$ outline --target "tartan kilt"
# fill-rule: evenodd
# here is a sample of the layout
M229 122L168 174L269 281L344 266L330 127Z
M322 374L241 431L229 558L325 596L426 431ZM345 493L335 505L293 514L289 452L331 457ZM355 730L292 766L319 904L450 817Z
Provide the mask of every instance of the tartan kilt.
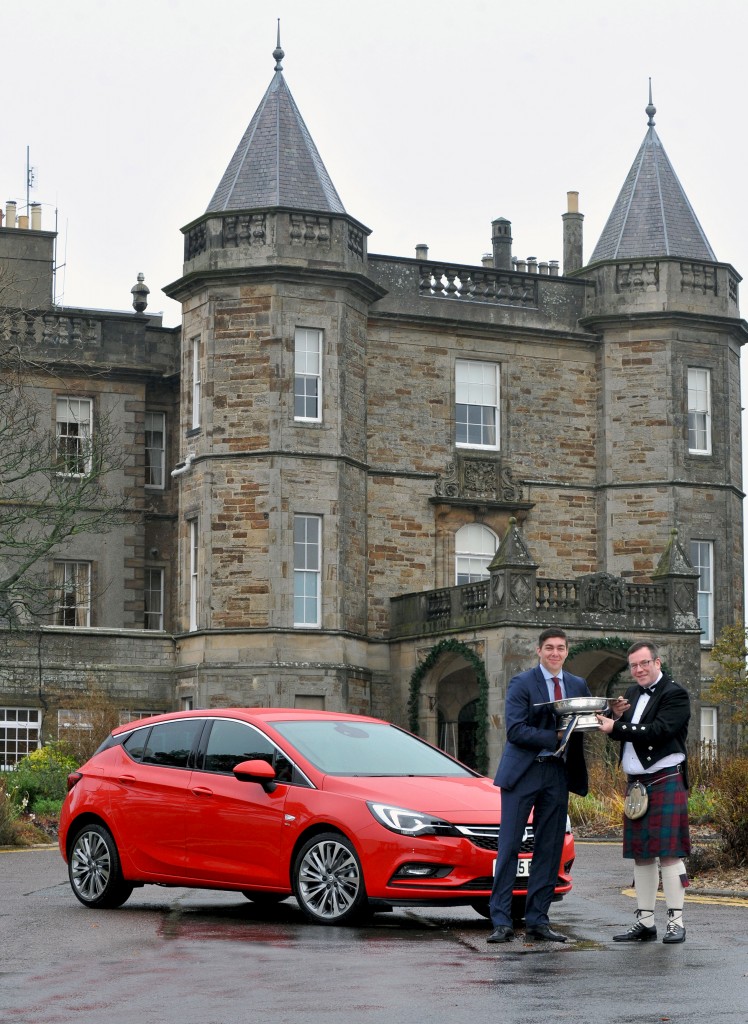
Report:
M688 815L688 793L684 786L682 773L668 768L649 776L630 776L629 781L640 780L647 786L649 801L647 813L641 818L632 821L624 815L623 844L623 857L645 860L659 857L680 858L687 856L691 849Z

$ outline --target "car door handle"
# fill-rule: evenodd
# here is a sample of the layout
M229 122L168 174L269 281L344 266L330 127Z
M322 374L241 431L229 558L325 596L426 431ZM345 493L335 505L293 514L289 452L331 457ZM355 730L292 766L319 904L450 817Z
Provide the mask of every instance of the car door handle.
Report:
M123 784L130 784L136 782L136 778L131 775L121 775L118 777L118 781Z
M209 789L204 787L193 787L192 790L193 794L197 796L212 796L214 792Z

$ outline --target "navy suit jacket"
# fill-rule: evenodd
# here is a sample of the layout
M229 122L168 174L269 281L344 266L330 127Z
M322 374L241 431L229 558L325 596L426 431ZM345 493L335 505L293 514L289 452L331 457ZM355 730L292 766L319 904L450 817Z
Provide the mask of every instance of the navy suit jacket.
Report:
M555 750L558 745L556 718L548 703L549 697L548 687L539 664L533 669L518 674L510 680L506 697L506 726L507 740L494 781L501 789L511 790L542 750ZM589 791L582 735L573 732L567 750L565 765L570 790L583 796ZM591 696L585 679L563 671L563 680L567 697ZM545 703L544 707L534 706Z

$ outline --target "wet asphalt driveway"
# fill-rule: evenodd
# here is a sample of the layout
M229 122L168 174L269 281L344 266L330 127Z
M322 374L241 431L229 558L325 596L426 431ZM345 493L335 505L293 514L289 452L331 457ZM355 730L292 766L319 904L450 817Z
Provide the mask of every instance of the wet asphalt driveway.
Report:
M370 926L330 929L306 923L292 899L272 909L258 908L237 894L149 886L136 891L120 910L93 912L80 906L68 888L65 866L55 849L0 853L0 1023L8 1024L102 1024L116 1019L146 1024L317 1024L438 1024L442 1022L593 1022L745 1024L748 1019L748 901L689 900L686 909L687 941L681 946L613 944L611 934L632 921L634 902L625 890L632 870L621 858L619 844L578 844L574 893L552 908L552 924L570 936L568 944L526 943L521 929L511 944L488 946L489 924L468 909L401 909L374 917ZM658 900L658 927L663 928L664 906Z

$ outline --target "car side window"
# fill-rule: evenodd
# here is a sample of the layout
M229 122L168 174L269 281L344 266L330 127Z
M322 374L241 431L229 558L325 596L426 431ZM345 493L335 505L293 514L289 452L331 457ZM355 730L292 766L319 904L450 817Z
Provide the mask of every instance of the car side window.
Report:
M207 745L203 768L207 771L226 773L232 772L235 766L243 761L252 760L263 760L275 768L277 781L290 782L293 769L291 762L275 746L269 739L252 727L243 723L226 719L217 719L213 723Z
M142 763L181 768L188 768L188 760L204 721L197 719L185 719L155 725L151 730L140 759Z

